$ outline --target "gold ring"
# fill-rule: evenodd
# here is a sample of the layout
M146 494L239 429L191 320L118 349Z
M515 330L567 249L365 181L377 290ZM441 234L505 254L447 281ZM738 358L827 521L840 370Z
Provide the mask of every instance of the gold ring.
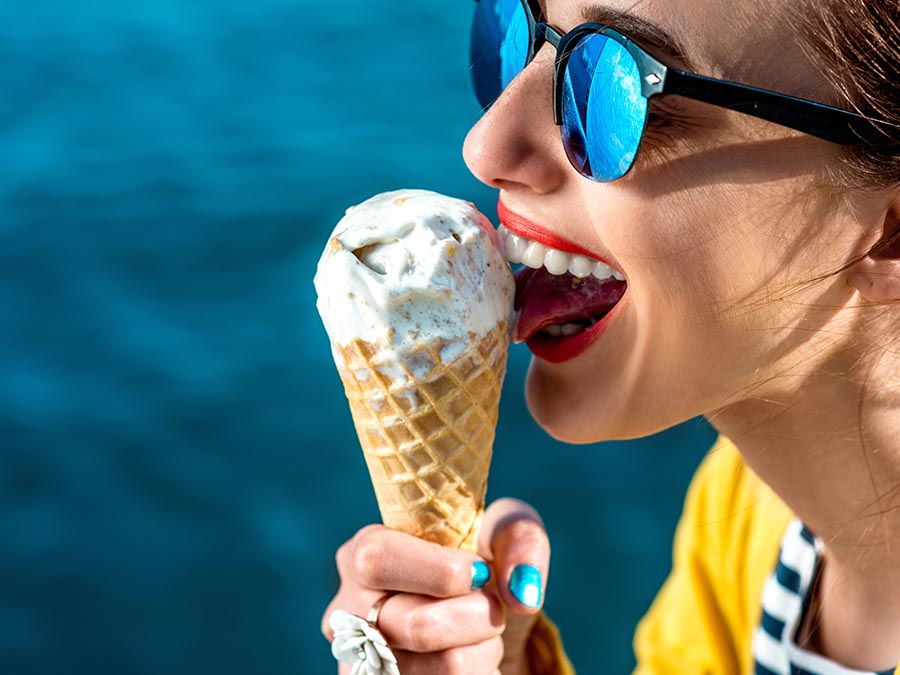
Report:
M395 595L395 593L387 593L376 601L370 608L367 613L365 619L367 623L377 630L378 629L377 624L380 612L387 600Z

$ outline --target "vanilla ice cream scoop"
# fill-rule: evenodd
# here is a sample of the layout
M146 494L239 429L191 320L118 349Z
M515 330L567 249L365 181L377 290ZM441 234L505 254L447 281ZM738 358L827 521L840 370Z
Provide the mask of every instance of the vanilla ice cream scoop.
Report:
M348 211L333 232L319 262L314 282L318 295L317 307L325 325L385 525L440 544L476 551L509 342L515 284L495 230L471 203L420 190L403 190L377 195Z
M346 344L353 340L384 341L400 346L431 337L467 341L470 335L483 336L501 321L510 321L515 286L513 277L500 249L500 240L491 226L471 203L423 190L400 190L379 194L350 209L336 227L319 262L314 284L318 294L317 306L332 343Z

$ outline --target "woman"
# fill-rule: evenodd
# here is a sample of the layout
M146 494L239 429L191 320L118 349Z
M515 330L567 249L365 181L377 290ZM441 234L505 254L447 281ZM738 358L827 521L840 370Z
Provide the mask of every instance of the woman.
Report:
M673 571L636 634L638 673L893 673L900 657L900 357L896 346L900 317L900 4L893 0L665 0L589 2L585 0L479 0L473 31L473 75L480 100L491 107L465 140L464 159L477 178L498 189L508 254L534 268L518 278L519 334L535 354L526 384L530 413L553 437L576 443L643 436L703 413L723 436L695 476L678 530ZM554 628L539 612L549 564L549 544L537 513L519 502L503 500L488 509L480 546L493 578L485 589L480 559L372 526L358 533L337 552L342 586L325 615L338 608L363 616L374 603L378 627L395 652L402 673L571 673ZM583 275L599 263L609 265L609 274Z

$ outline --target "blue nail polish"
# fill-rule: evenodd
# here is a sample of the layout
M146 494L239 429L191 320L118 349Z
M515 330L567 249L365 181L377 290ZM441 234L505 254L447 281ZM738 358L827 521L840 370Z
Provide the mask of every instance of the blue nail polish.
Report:
M542 593L541 573L536 567L529 565L522 564L515 567L512 573L509 587L511 592L522 605L531 608L535 608L541 605Z
M490 569L487 564L482 561L474 561L472 567L471 586L472 590L478 590L484 588L490 578Z

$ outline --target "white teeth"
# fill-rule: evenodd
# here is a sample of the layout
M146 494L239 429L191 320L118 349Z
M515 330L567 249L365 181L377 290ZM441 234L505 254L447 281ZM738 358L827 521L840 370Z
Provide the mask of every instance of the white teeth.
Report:
M564 252L554 249L548 249L543 262L544 266L550 274L556 275L560 275L567 271L570 261L570 256Z
M577 278L582 279L592 275L601 280L613 278L621 281L625 280L624 275L604 263L579 254L570 254L543 245L530 239L515 234L502 224L497 230L503 243L507 260L514 264L523 263L534 270L544 266L550 274L561 275L567 271Z
M583 332L584 326L572 323L568 323L560 325L551 325L543 327L542 332L552 337L568 337Z
M593 275L599 279L608 279L613 275L613 271L611 267L602 262L596 261L594 265L592 272Z
M516 264L522 262L522 256L529 242L517 236L502 225L496 229L504 246L504 252L507 260L511 263Z
M528 242L514 234L509 233L506 239L506 251L508 259L511 263L521 263L525 250L528 246Z
M591 274L593 269L593 261L582 255L573 255L571 261L568 266L568 271L574 276L578 278L585 278Z
M522 257L522 262L530 268L537 269L544 265L544 259L548 248L537 242L532 241L527 246Z

